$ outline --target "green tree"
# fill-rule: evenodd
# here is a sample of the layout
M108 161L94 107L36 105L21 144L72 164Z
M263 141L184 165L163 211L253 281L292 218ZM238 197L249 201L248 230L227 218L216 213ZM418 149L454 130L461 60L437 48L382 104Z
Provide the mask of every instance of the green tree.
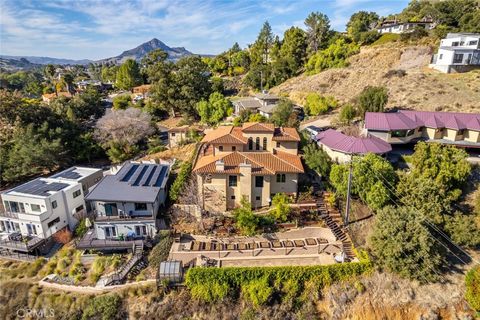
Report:
M353 162L353 174L351 193L353 195L358 195L362 201L372 209L377 210L388 204L393 196L393 189L395 188L397 177L393 167L388 161L377 155L370 153L362 157L354 157ZM331 169L330 174L330 181L336 190L337 195L345 197L347 192L349 169L350 164L334 164Z
M135 86L141 84L142 78L140 72L140 68L137 62L132 59L128 59L120 66L117 72L115 85L120 89L129 90Z
M377 263L388 270L396 273L403 277L417 280L421 282L428 282L437 280L437 274L442 262L441 261L442 252L429 232L419 221L417 212L413 208L401 207L396 208L388 206L378 212L376 218L373 228L368 240L371 249Z
M241 206L235 209L233 212L234 217L236 226L242 234L247 236L251 236L255 234L259 224L259 218L253 212L250 203L246 197L243 197L241 201Z
M128 94L121 94L123 95L119 95L113 98L113 109L118 110L124 110L128 108L133 106L130 95Z
M294 110L293 103L289 100L281 100L278 104L273 113L271 117L271 121L277 126L298 127L298 121L296 112Z
M307 166L311 169L315 171L323 177L328 177L331 169L332 163L331 159L325 151L321 149L314 143L308 143L303 149L304 154L303 157Z
M359 12L353 14L347 24L347 32L350 37L357 43L361 43L362 36L365 32L369 32L373 27L375 23L379 20L379 16L374 12L359 11Z
M402 202L407 203L415 208L420 212L437 224L444 224L444 215L449 213L453 202L459 199L462 193L461 189L465 183L471 171L471 166L466 160L468 155L464 150L451 146L445 146L438 144L433 144L422 142L418 142L415 147L415 151L411 158L411 163L412 167L409 173L400 176L400 181L397 188L397 192Z
M301 29L297 27L292 27L284 32L284 37L283 42L280 49L280 55L285 62L288 68L288 75L291 76L297 74L304 64L306 56L306 37L305 32Z
M469 247L474 248L480 244L480 217L472 214L464 214L460 212L455 212L454 216L448 216L445 226L445 229L455 244Z
M309 93L306 98L306 102L304 108L306 113L312 116L314 116L326 113L332 109L336 108L338 105L338 101L334 97L330 96L325 97L320 95L316 93Z
M344 125L350 125L352 121L355 117L356 116L356 112L355 107L351 104L346 104L340 109L339 118L340 123Z
M101 79L103 82L114 83L116 82L116 75L118 71L119 67L117 66L108 66L104 65L106 66L102 66L101 73Z
M250 53L251 59L253 64L264 64L268 63L269 59L270 50L273 44L274 38L270 24L266 21L265 21L254 44L251 46Z
M317 73L329 68L337 68L344 67L348 66L347 58L359 52L359 46L353 43L348 43L342 38L337 40L333 43L328 46L325 50L319 51L315 54L311 56L306 65L306 70L311 74Z
M366 112L383 112L386 105L388 101L388 91L386 87L367 86L363 90L358 97L358 107L360 115L364 117Z
M328 17L324 14L319 12L313 12L309 14L304 23L307 28L307 32L308 46L309 52L315 53L321 48L325 46L324 44L328 39L330 31L330 21Z
M291 199L284 193L276 193L272 200L272 207L271 213L275 219L275 220L279 222L286 222L291 211L291 207L288 205L291 203Z
M226 117L232 114L233 110L232 104L229 99L225 98L220 92L215 92L211 94L207 102L205 99L198 102L196 108L202 122L211 125L217 124Z

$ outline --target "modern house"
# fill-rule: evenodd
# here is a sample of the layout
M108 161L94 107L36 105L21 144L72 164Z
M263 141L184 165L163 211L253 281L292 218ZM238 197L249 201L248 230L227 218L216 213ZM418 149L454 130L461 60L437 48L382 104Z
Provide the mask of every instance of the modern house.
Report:
M404 144L421 140L455 145L465 147L472 147L476 148L480 147L480 114L467 113L437 112L417 111L402 110L392 113L383 113L367 112L365 116L364 130L369 134L377 137L391 144Z
M392 150L391 145L381 139L371 135L368 135L364 137L359 137L349 136L333 129L328 129L317 134L316 139L317 143L329 156L332 160L338 163L350 162L352 155L364 155L368 153L372 153L380 155L386 154Z
M235 109L235 114L239 114L243 110L248 110L254 113L260 112L260 108L267 108L262 111L268 114L266 111L270 110L271 111L276 105L280 99L280 97L266 93L260 93L252 97L242 98L238 100L232 101Z
M38 178L1 193L2 204L0 208L0 231L8 235L0 243L0 248L14 249L29 252L35 249L37 244L43 243L58 231L66 227L73 231L79 219L86 214L86 205L83 196L88 193L88 189L100 180L103 175L102 170L98 169L79 167L73 167L47 178ZM11 234L17 234L14 240ZM19 242L16 245L15 240Z
M90 204L94 214L94 233L89 237L96 239L118 239L130 237L141 238L149 236L153 237L156 233L156 221L159 208L165 204L167 193L167 182L170 171L170 164L127 162L114 174L108 174L91 190L86 199Z
M464 72L480 68L480 33L449 33L445 39L442 39L437 53L432 56L430 67L445 73Z
M297 191L298 177L304 170L298 152L298 145L300 138L295 128L275 128L273 124L267 123L245 123L242 127L222 126L207 133L202 141L203 145L200 151L200 156L195 164L193 171L197 178L199 197L203 209L215 212L222 212L233 209L238 206L244 196L255 208L270 206L273 195L277 193L285 193L296 197Z
M431 29L435 28L436 24L431 18L426 17L419 21L412 21L402 22L397 20L396 18L392 20L383 20L377 27L377 31L382 34L385 33L393 33L398 34L412 32L418 28L423 28L427 30L431 30Z

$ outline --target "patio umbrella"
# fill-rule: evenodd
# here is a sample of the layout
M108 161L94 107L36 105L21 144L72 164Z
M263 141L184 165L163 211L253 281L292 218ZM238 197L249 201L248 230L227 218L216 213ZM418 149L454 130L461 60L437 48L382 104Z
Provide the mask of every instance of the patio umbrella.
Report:
M87 217L85 220L85 227L90 228L92 227L92 224L89 218Z

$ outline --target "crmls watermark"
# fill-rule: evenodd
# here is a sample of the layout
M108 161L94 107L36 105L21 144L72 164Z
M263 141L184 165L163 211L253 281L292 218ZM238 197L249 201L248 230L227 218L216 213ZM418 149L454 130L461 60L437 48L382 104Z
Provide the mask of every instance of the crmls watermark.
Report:
M38 309L22 308L17 310L16 315L17 317L21 319L26 318L40 319L45 318L54 318L55 316L55 310L51 308L47 309L46 308Z

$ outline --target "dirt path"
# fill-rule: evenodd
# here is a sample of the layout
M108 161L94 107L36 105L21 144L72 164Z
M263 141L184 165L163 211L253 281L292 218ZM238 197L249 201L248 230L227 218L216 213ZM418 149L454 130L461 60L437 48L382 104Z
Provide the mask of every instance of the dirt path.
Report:
M99 294L123 289L134 286L141 286L156 283L156 279L149 279L137 282L133 282L124 284L105 287L80 286L70 285L66 285L55 283L53 283L42 280L38 282L39 286L52 289L70 292L85 294Z

